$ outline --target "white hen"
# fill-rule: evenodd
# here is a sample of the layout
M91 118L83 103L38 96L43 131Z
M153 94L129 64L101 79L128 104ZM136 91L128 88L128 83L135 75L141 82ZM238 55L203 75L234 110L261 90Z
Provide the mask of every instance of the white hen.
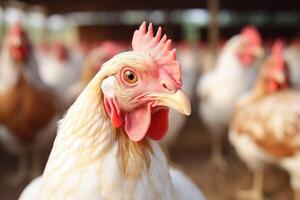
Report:
M181 89L181 80L180 65L176 60L176 55L171 46L171 41L165 36L161 39L161 27L154 38L152 24L149 25L148 32L145 22L133 35L133 51L125 52L115 56L104 64L101 69L89 83L70 108L59 126L58 133L50 156L43 175L27 187L21 196L20 200L49 199L82 199L97 200L101 199L144 200L154 200L158 199L171 200L181 199L192 200L202 200L203 196L197 188L186 176L175 170L170 170L165 157L156 140L161 139L166 133L168 114L167 108L170 107L184 114L189 114L191 109L188 98Z
M200 101L199 108L199 113L204 123L208 128L213 136L212 145L212 159L216 166L224 170L225 162L222 156L221 134L225 132L227 127L237 98L252 87L254 83L257 69L253 66L258 57L262 55L261 40L260 35L254 27L247 27L242 30L241 34L235 36L228 40L221 52L217 61L216 67L211 71L204 75L199 81L197 87L197 93Z
M68 49L64 44L60 43L55 43L53 46L49 55L41 57L40 62L40 68L39 68L42 80L51 87L63 97L65 97L66 92L70 86L76 82L79 78L81 71L81 63L78 63L78 56L74 55L71 50Z

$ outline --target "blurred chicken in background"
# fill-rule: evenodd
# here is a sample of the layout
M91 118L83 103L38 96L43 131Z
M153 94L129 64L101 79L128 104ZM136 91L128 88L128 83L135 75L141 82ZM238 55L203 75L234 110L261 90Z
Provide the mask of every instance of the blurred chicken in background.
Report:
M51 46L49 42L43 41L44 42L40 42L36 44L35 44L34 48L35 48L36 59L38 63L39 67L40 67L40 66L44 60L50 53L50 46Z
M254 173L253 188L249 191L243 191L237 194L241 197L248 199L263 199L263 170L265 165L269 163L277 164L287 171L290 175L291 186L294 191L294 199L299 200L300 198L300 139L300 95L299 91L287 89L290 85L288 67L284 59L283 52L283 43L280 41L276 41L273 47L271 55L263 64L259 77L253 90L242 98L239 101L231 123L229 136L232 144L241 158Z
M241 95L252 87L255 81L257 68L254 66L263 53L261 37L255 27L247 27L242 30L240 34L233 37L227 41L220 54L214 69L201 77L197 86L197 93L200 102L199 107L199 115L211 133L212 137L212 161L218 168L225 169L226 163L222 155L222 134L226 132L236 100Z
M75 59L72 55L71 50L69 50L67 46L61 42L55 42L52 46L49 54L41 59L40 68L40 72L42 79L47 85L51 87L62 96L64 97L65 93L69 88L73 84L77 81L79 77L81 72L80 65L79 66Z
M5 148L11 153L17 154L19 158L18 172L11 178L12 183L17 184L25 180L28 176L35 177L41 173L40 168L41 170L40 150L51 143L51 139L54 139L57 119L62 102L58 98L42 81L39 75L37 62L36 62L33 48L26 33L20 23L16 22L7 34L1 51L0 62L0 124L4 126L3 131L0 131L0 141ZM28 162L30 154L32 157L32 163ZM29 166L32 167L29 173Z
M73 102L84 88L95 75L99 70L102 64L111 58L115 55L125 50L124 46L116 42L110 41L104 41L100 46L95 48L89 52L85 59L83 66L82 72L77 82L72 85L69 89L67 93L67 96L69 104L72 104Z

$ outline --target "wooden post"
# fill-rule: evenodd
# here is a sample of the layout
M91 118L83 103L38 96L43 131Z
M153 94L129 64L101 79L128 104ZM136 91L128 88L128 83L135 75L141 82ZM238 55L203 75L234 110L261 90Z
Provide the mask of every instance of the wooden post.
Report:
M5 27L4 18L4 3L2 2L0 2L0 9L1 9L0 13L1 11L0 15L1 15L0 17L2 21L0 23L1 23L0 28L0 48L2 47L4 35L4 25Z
M209 52L208 69L212 69L214 67L216 59L218 54L219 36L219 22L218 18L219 10L219 0L208 0L208 9L210 13L209 28L208 34L209 33L208 37L209 47Z

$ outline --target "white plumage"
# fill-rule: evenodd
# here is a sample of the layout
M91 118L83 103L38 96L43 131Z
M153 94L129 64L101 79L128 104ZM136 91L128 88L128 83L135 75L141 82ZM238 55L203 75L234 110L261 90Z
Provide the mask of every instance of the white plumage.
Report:
M240 43L240 36L235 36L229 40L224 48L221 53L216 65L215 69L202 76L198 82L197 89L197 93L200 100L199 113L205 124L206 124L210 127L216 126L217 127L227 126L237 97L238 97L250 89L254 85L257 69L256 67L248 66L243 66L239 61L235 54L236 49Z
M157 142L145 136L140 140L131 140L129 134L124 127L117 127L113 120L116 113L113 106L107 111L105 101L106 96L101 86L112 76L117 80L115 87L111 86L108 90L115 89L114 98L119 97L118 104L125 103L124 107L120 107L129 114L129 112L137 112L144 104L138 106L134 98L138 95L132 89L140 89L138 86L134 87L132 85L124 87L122 78L119 79L119 72L128 72L128 66L139 74L140 82L146 81L151 87L141 89L148 94L155 88L154 92L159 92L165 99L152 101L157 104L165 101L165 106L169 105L184 113L190 113L190 105L187 98L180 88L173 94L163 86L161 81L157 81L153 59L149 54L138 51L131 51L117 55L104 64L101 69L85 88L60 122L56 138L43 175L25 189L20 198L21 200L48 199L84 199L97 200L102 199L127 200L151 200L162 199L166 200L193 199L203 200L203 196L200 192L187 177L177 171L170 171L167 161ZM144 37L146 25L144 22L135 35L137 39ZM153 111L150 115L160 112L159 107L153 107L158 109ZM149 33L145 36L149 37L153 26L149 25ZM142 130L138 129L134 134L138 134ZM165 43L165 36L160 45ZM146 103L153 103L148 99ZM131 121L133 126L136 121ZM175 55L169 58L175 59Z
M70 86L76 82L79 78L81 71L81 65L82 63L80 57L76 51L72 51L63 46L54 48L47 56L40 56L40 67L39 69L41 77L44 82L51 87L63 97L66 95L66 92ZM55 52L57 51L65 51L63 52ZM58 55L60 54L67 54L65 55ZM62 56L62 58L59 57Z
M110 122L99 108L97 103L98 93L91 91L95 88L97 81L93 79L92 84L89 84L69 110L60 124L57 136L50 156L43 175L28 186L21 195L20 200L49 199L88 199L92 200L107 199L137 200L142 199L150 200L159 199L172 200L177 199L179 200L184 199L191 200L193 199L202 200L203 196L193 183L179 171L172 169L170 174L169 168L165 157L158 144L152 140L148 140L151 149L150 159L151 163L149 168L139 168L144 165L145 160L136 157L135 149L131 149L129 160L126 166L119 166L118 140L109 138L114 132ZM126 167L129 177L123 174L120 168ZM131 176L135 174L138 176Z
M231 38L226 44L222 50L217 61L216 66L213 70L203 75L199 80L197 86L197 93L200 102L199 107L199 114L202 120L211 132L215 138L219 138L219 135L225 132L228 125L237 99L252 87L255 81L257 70L255 66L255 62L249 66L245 66L238 58L236 54L240 48L244 40L243 35L238 35ZM213 139L213 160L217 166L221 166L223 161L219 154L221 153L219 148Z

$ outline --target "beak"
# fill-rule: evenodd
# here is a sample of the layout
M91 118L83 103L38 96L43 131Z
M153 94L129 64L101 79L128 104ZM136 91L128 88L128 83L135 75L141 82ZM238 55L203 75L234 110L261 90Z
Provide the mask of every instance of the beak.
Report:
M253 55L257 57L260 57L264 55L264 49L261 47L255 47L253 50Z
M16 47L20 47L22 42L20 37L14 37L13 40L13 45Z
M158 101L158 106L163 106L175 109L177 111L185 115L190 115L191 113L191 105L188 96L180 89L175 92L176 93L170 94L158 93L152 94L150 95Z
M285 81L285 76L283 72L278 72L275 74L275 78L278 83L283 84Z

